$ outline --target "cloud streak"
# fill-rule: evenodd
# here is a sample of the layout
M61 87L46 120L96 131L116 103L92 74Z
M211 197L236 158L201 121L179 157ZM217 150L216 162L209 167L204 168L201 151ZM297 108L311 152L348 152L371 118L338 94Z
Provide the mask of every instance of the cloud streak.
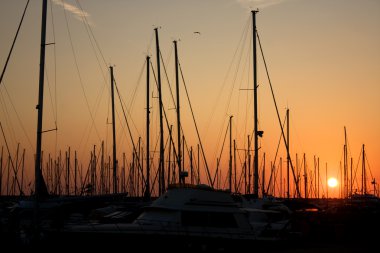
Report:
M63 1L64 0L53 0L53 3L57 5L57 6L61 6L63 8L67 11L74 15L74 17L80 21L86 20L90 26L92 24L89 22L90 14L83 10L73 5Z
M235 0L242 6L251 10L256 9L263 9L271 6L280 4L286 1L284 0Z

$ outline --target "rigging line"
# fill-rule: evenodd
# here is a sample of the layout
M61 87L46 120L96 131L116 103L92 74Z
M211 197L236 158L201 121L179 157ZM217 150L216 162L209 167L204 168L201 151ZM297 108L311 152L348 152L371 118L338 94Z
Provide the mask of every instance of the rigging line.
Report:
M145 61L144 59L144 63L143 63L137 80L136 85L132 93L132 99L131 99L127 108L127 110L129 113L129 115L132 110L133 112L133 108L135 104L136 95L139 87L140 87L141 82L142 78L146 65Z
M29 0L28 0L24 9L17 31L15 36L10 50L5 63L0 79L0 86L2 83L2 81L6 70L9 62L9 60L13 51L14 46L16 41L17 40L20 29L23 22L26 11L29 4ZM24 126L23 126L19 116L12 102L12 100L10 100L12 106L18 119L26 137L28 141L30 146L33 147L29 138L27 134L26 133ZM11 97L9 95L6 89L6 92L9 98ZM13 129L12 127L11 129Z
M158 178L159 170L157 169L154 177L152 181L152 184L150 192L153 193L154 191L155 185L156 187L156 183L158 183Z
M82 185L80 192L80 196L81 196L85 193L85 189L87 185L88 187L89 182L86 186L86 183L89 177L89 172L91 167L93 156L92 158L92 153L91 156L90 160L88 164L88 168L87 168L85 176L83 180Z
M152 30L151 37L147 46L147 51L146 51L147 53L145 54L150 55L152 54L150 53L153 42L154 37L155 39L155 34L154 30Z
M223 141L222 146L219 157L219 163L217 163L217 167L215 172L214 177L212 184L212 186L215 182L216 177L218 173L219 169L220 160L224 149L224 145L227 137L228 135L229 125L228 123L226 130Z
M117 131L116 135L122 134L120 140L119 138L120 144L123 143L124 139L125 129L125 125L123 124L122 117L120 117L119 112L117 108L115 108L115 112L117 117L117 119L121 127L122 128L118 128ZM133 120L131 116L127 110L127 113L131 119L132 123L135 127L136 129L136 127ZM124 101L122 101L121 94L119 96L120 103L124 105L125 107ZM117 84L116 79L114 75L114 79L113 80L116 87ZM108 116L107 118L107 123L110 125L112 125L112 121L111 123L108 123ZM116 124L116 123L117 122L113 123ZM140 135L139 132L138 135ZM137 131L138 133L138 130Z
M20 142L19 144L18 142L17 147L14 159L15 161L14 179L16 179L18 176L20 167L19 166L19 161L18 163L19 155L19 150ZM13 194L17 193L16 192L15 185L14 186L14 181L12 180L13 181L12 184ZM20 158L20 165L22 161Z
M170 128L168 120L166 113L166 111L164 107L164 105L162 105L164 117L166 122L167 129L169 132ZM176 160L178 160L178 156L175 145L174 146L174 141L171 135L171 141L173 145L173 150L175 157ZM154 78L157 88L158 88L158 82L156 77L155 72L152 65L152 63L151 61L152 70Z
M286 148L287 150L287 156L290 157L289 148L288 143L285 137L284 130L282 126L280 117L273 89L269 74L263 51L261 43L258 32L257 30L256 35L257 33L257 38L259 43L260 49L264 64L267 76L271 91L272 96L275 106L278 120L280 124L281 130ZM292 171L292 172L295 182L297 182L294 170L294 167L291 159L289 159ZM296 185L296 189L298 196L301 196L298 183Z
M48 72L46 68L45 69L45 76L47 77L48 89L50 97L50 101L52 106L54 121L55 119L55 123L57 126L57 91L56 93L57 88L56 83L57 85L57 80L56 76L57 72L56 63L56 48L55 43L56 39L55 34L54 17L52 8L52 4L50 4L50 6L51 12L50 10L52 24L53 40L53 42L48 44L48 45L52 45L54 48L53 52L54 56L54 77L55 101L55 107L54 105L52 97L51 89L50 84L48 77Z
M126 111L131 120L133 126L135 130L138 134L140 137L141 135L138 128L133 120L132 116L130 111L131 111L126 105L123 99L122 100L122 96L119 92L119 96L120 102L125 107L127 108ZM116 79L114 76L114 80L116 86ZM134 93L133 98L135 95ZM124 127L123 128L124 130Z
M224 127L222 127L222 129L221 127L219 132L218 130L218 135L216 139L217 141L216 140L216 145L214 146L219 147L220 145L220 144L222 137L223 133L223 129ZM218 153L218 148L215 148L214 151L212 158L212 161L215 161L217 157ZM228 125L229 124L228 121L229 121L228 118L225 117L223 122L222 125L223 126L226 124Z
M13 109L15 114L27 140L30 147L31 148L33 149L33 146L23 124L17 111L13 103L11 98L5 85L4 84L4 88L7 95L9 99L11 105ZM3 110L5 110L4 112L7 117L9 120L9 122L11 122L9 116L9 114L6 108L7 108L5 102L2 107ZM15 128L7 126L10 130L14 139L16 139L16 135L14 131L14 129ZM0 94L1 96L1 92ZM4 100L3 98L2 100Z
M365 153L365 160L368 166L369 172L370 170L370 175L372 179L374 178L372 174L372 172L370 168L370 165L368 160L367 153Z
M224 139L222 141L223 133L223 129L224 127L222 127L219 132L218 134L216 147L214 153L212 157L212 161L217 162L216 167L216 169L217 171L219 166L218 159L222 158L221 157L221 153L218 158L218 149L220 145L221 149L222 150L223 150L225 141L226 135L224 135ZM222 125L223 126L226 124L226 129L228 129L229 123L229 117L226 117ZM215 176L214 178L214 184L215 182Z
M170 93L174 107L177 108L175 102L174 96L172 90L172 89L168 76L166 68L161 52L161 49L160 52L160 56L163 66L165 74L166 79L169 86Z
M282 135L281 133L280 136L277 147L273 163L275 166L277 157L279 150L279 149L281 142L283 136ZM269 192L269 188L272 182L272 174L271 172L270 178L268 184L267 191L265 192ZM287 118L286 115L283 123L283 128L284 126Z
M259 178L259 182L262 182L262 175L263 169L265 173L265 168L263 165L262 168L259 166L259 174L258 172ZM265 152L264 151L264 156L262 157L260 162L258 163L261 164L265 165L264 160L265 156ZM261 183L259 185L259 190L262 190L262 185L260 185ZM264 185L264 190L265 188L265 187ZM265 180L265 175L264 178ZM265 184L265 182L263 183Z
M291 128L295 130L291 131L294 132L294 137L295 135L293 143L297 143L297 145L299 145L301 150L306 150L303 147L303 143L299 140L301 139L299 135L298 134L299 132L297 128L297 125L294 123L293 118L295 118L294 116L293 117L289 117ZM293 116L295 113L293 111Z
M9 148L4 131L0 120L0 126L4 140L8 153L11 164L14 174L17 185L19 189L20 195L24 195L24 194L21 187L19 182L18 179L16 170L14 165L13 160L11 156Z
M81 137L79 144L79 150L80 150L84 139L86 138L85 144L86 143L88 143L89 138L90 140L91 129L93 125L91 125L92 118L96 118L95 117L98 111L100 105L101 95L102 95L105 88L105 86L102 86L102 87L99 91L95 100L95 103L96 105L93 110L94 112L94 116L89 119L84 129L85 134L82 134ZM82 155L84 151L82 151ZM108 102L109 104L109 99ZM87 130L88 129L90 130Z
M84 15L84 11L79 1L77 0L76 1L76 2L82 13L81 17L85 22L86 26L86 30L87 32L89 31L93 39L98 50L100 55L101 55L104 65L105 66L107 67L108 64L107 64L103 54L95 37L91 26L90 26L88 21L86 17L86 15ZM103 67L102 69L101 67L103 75L105 82L106 83L107 83L105 75L103 71Z
M234 89L237 83L238 71L239 73L240 66L242 63L242 57L245 47L243 46L240 51L239 55L237 57L237 63L238 63L235 69L235 72L233 76L232 84L233 84L230 89L229 95L225 104L225 108L224 113L227 114L229 108L230 108L233 92ZM248 28L245 33L243 35L242 41L245 41L247 37L248 32ZM222 130L221 128L219 138L222 134ZM249 45L251 44L249 43L248 43ZM248 58L248 53L247 56ZM246 122L247 124L247 121Z
M93 51L98 64L99 69L102 74L103 79L104 83L103 82L104 86L107 86L107 80L106 75L104 70L104 66L108 67L105 61L102 53L93 33L91 29L91 27L86 17L85 13L78 0L76 0L76 2L80 10L82 15L80 15L87 34ZM97 48L101 57L102 57L104 65L103 68L100 61L94 45L94 41L95 43ZM98 102L100 100L100 96L99 98Z
M235 50L231 61L227 71L225 75L224 80L222 84L222 86L217 96L217 98L213 108L211 112L209 123L206 128L206 135L207 135L211 122L215 114L216 108L217 110L218 103L221 98L222 93L227 82L227 78L232 68L234 60L238 52L239 47L240 49L240 44L242 43L244 36L248 31L249 26L250 22L249 23L250 19L248 18L245 26L243 29L243 33L238 42L238 44Z
M94 114L96 115L98 111L100 104L100 102L104 89L107 85L106 84L107 82L105 73L104 69L101 65L96 49L97 48L105 66L107 66L105 59L97 41L95 37L91 27L87 19L84 11L82 7L79 2L79 1L75 0L82 14L81 17L86 31L93 51L97 61L99 69L102 74L104 85L102 89L100 90L96 100L95 104L97 104L96 108L94 108ZM96 46L95 48L94 43L94 41Z
M63 7L67 30L68 32L70 43L73 55L76 68L79 80L82 90L86 103L88 109L91 117L92 123L93 123L92 126L95 130L96 133L99 140L101 140L100 135L95 124L95 121L91 111L86 93L84 88L82 79L80 73L76 55L75 52L72 40L72 37L69 28L66 10L65 8L65 4L63 0L61 0Z
M183 138L184 144L186 148L188 157L190 157L190 152L189 147L187 141L187 139L185 138ZM195 168L198 168L198 164L196 159L193 159L193 162L195 166ZM195 175L195 172L194 173Z
M53 51L54 59L54 90L55 106L52 108L55 108L55 116L54 114L55 121L55 125L57 129L58 121L58 111L57 92L57 66L56 47L55 43L56 39L54 22L53 7L52 9L53 4L51 2L50 4L50 11L52 23L52 30L54 41L53 45L54 49ZM56 157L57 152L58 148L58 133L56 130L55 135L55 145L54 156ZM50 85L49 87L49 94L50 92Z
M103 78L103 85L102 89L100 89L97 97L95 101L96 106L93 110L95 117L100 107L100 101L102 97L105 87L109 87L105 84L107 83L105 72L104 69L101 65L96 49L97 48L102 58L104 66L108 66L107 65L101 50L92 30L90 25L87 19L83 9L78 0L76 2L78 6L81 11L82 15L80 15L85 29L87 33L91 46L98 64L98 66ZM87 142L90 137L89 133L87 137ZM96 47L95 49L94 43L95 42ZM81 144L82 143L83 137L80 143Z
M238 192L240 191L240 187L242 183L243 172L244 172L241 166L239 181L238 179L238 184L236 188L237 193ZM242 163L242 159L240 153L241 152L236 152L238 157L239 162L240 166Z
M246 92L245 101L246 106L245 107L245 117L243 118L244 124L244 131L240 131L243 136L246 136L249 121L246 119L250 118L248 117L249 111L247 108L254 108L250 105L254 102L253 101L252 97L249 92ZM249 64L244 64L244 67L242 71L242 77L245 72L247 73L247 81L249 84L249 77L250 73L245 70L250 69L251 60L250 62L250 55L246 53L246 59L247 60L243 61ZM238 92L238 107L237 118L237 122L239 122L240 116L240 106L241 108L240 102L244 103L243 102L243 99L240 99L241 94L242 93ZM242 88L243 78L241 78L240 85L240 90L251 90L253 89L248 89ZM252 42L250 40L250 43L248 43L249 47L249 52L251 49ZM245 37L247 37L248 32L247 34L246 32ZM242 56L240 56L240 59L242 59ZM246 39L246 38L245 39L244 37L244 42ZM249 38L251 39L251 35ZM237 77L235 77L236 81ZM245 138L242 139L246 140Z
M278 178L280 178L279 182L280 180L280 183L282 179L281 178L279 175L279 170L278 172L277 167L275 163L272 163L271 166L271 171L273 166L273 169L274 177L272 189L273 193L272 195L276 195L274 194L277 188L278 193L279 195L281 191L281 187L278 182ZM278 169L280 169L281 159L280 160L278 165Z
M135 130L138 134L138 135L142 135L139 132L139 130L132 118L131 112L134 105L134 103L136 96L137 91L139 87L139 85L141 81L141 79L143 72L145 64L145 62L142 66L138 80L137 84L133 92L132 99L129 104L129 107L127 107L124 100L120 98L120 102L127 108L127 112L132 121L132 124ZM114 76L114 80L116 86L116 79ZM108 116L109 112L109 110L107 114ZM124 130L124 125L123 128L122 130ZM122 95L119 96L122 97ZM108 120L107 121L108 123Z
M101 65L96 49L97 48L103 60L104 65L107 66L107 65L101 50L92 30L90 25L87 19L83 9L78 0L76 2L82 13L81 17L91 45L93 51L97 61L98 65L99 68L103 78L104 84L103 88L100 90L98 95L95 101L97 101L94 103L98 105L93 110L95 115L97 114L100 104L100 102L104 89L106 86L105 84L107 83L105 74L104 69ZM79 145L81 145L84 135L83 135ZM96 48L95 47L93 41L95 42ZM89 138L89 134L87 139L88 140Z
M226 189L228 187L227 184L228 184L229 178L228 173L226 176L225 174L224 181L222 188L222 189ZM223 177L223 175L220 176ZM232 193L232 188L231 191Z
M228 110L230 107L231 102L233 93L233 91L237 83L238 75L240 67L241 63L242 65L243 54L245 51L245 47L243 43L242 43L243 45L240 51L235 53L234 58L236 55L237 59L237 63L238 63L235 69L232 82L233 84L231 87L225 108L225 114L227 114ZM248 31L248 24L246 29L244 34L243 34L241 42L247 41ZM246 132L248 122L249 121L245 120L245 127L244 132ZM219 142L222 134L222 130L221 128L218 138L218 142ZM250 55L246 54L246 61L243 62L249 62L249 56ZM247 119L248 111L246 108L246 115L245 119ZM245 66L243 72L247 69L246 68ZM247 94L247 102L248 100L248 92ZM248 43L249 46L253 43ZM240 94L238 91L238 96L240 96ZM237 100L240 102L240 99ZM239 105L238 110L240 107ZM248 102L247 105L248 107Z
M150 156L151 159L150 163L150 167L153 171L154 167L154 164L155 154L158 153L157 148L158 150L159 142L159 138L157 138L155 146L153 151L153 155ZM153 192L154 188L153 183L150 190L150 192ZM148 178L147 180L149 180Z
M115 86L121 106L123 113L124 118L127 125L127 127L132 144L133 148L133 152L134 152L137 158L138 162L138 167L140 171L142 174L142 179L145 185L145 181L146 181L144 177L143 172L140 161L140 158L136 149L136 147L133 139L131 130L127 119L126 114L121 98L120 93L115 81Z
M236 136L244 139L244 144L245 146L247 139L244 137L247 136L248 126L249 121L246 119L250 118L247 116L251 114L250 112L249 114L249 108L253 108L252 104L253 102L252 95L251 97L247 91L245 98L245 105L246 103L245 110L245 117L243 118L244 130L239 133L235 130ZM244 100L239 98L238 99L238 108L237 117L237 122L241 122L239 121L241 117L239 108L241 107L240 105L240 101ZM250 140L251 140L253 135L254 129L252 129ZM235 124L238 125L238 124L239 123ZM240 98L240 93L239 96Z
M56 115L54 108L54 102L53 104L52 94L51 90L50 83L47 71L47 69L45 66L44 70L45 68L45 75L47 83L49 93L50 101L52 107L54 120L55 124L55 129L53 130L58 130L57 127L57 121L55 117Z
M105 145L104 149L106 154L110 153L108 151L108 145L109 135L108 137L109 132L112 132L108 130L108 128L110 124L108 122L108 117L110 113L110 109L111 95L107 96L107 113L105 128Z
M246 102L245 115L245 119L249 119L248 114L253 115L253 113L251 110L250 114L248 108L254 109L253 102L254 102L253 95L252 93L246 92ZM246 57L247 57L246 62L248 62L248 69L252 69L251 64L252 63L253 65L253 61L251 61L251 58L249 54L247 54ZM249 36L249 51L252 52L253 43L252 42L252 36ZM248 120L245 120L244 129L244 135L246 135L248 131ZM247 71L247 83L250 83L250 71ZM252 132L251 136L253 136L253 134L254 130L252 126ZM245 137L244 140L246 140Z
M194 124L196 129L198 140L200 144L202 155L206 169L207 174L208 178L210 184L212 184L211 187L213 187L213 185L209 169L205 155L204 149L201 140L197 124L195 118L194 112L190 101L189 94L187 89L186 82L185 82L181 66L181 64L179 64L179 67L182 79L189 105L191 111Z
M167 54L167 58L166 62L170 64L171 63L170 59L172 59L172 55L174 51L174 46L169 48L171 49L170 50L168 56ZM180 40L175 40L178 42L180 42ZM161 58L163 62L162 54L161 57ZM178 56L178 51L177 54ZM161 55L161 52L160 53Z
M85 15L81 15L84 25L90 41L93 50L98 63L99 68L101 71L103 77L104 83L108 82L106 80L105 74L99 60L98 55L94 46L93 41L95 42L96 48L97 48L105 66L107 66L104 56L95 37L91 27ZM99 102L101 98L101 94L103 93L104 87L107 87L104 84L103 88L99 93L99 94L96 100L97 108L94 109L95 113L98 111L100 104ZM80 1L76 1L76 2L80 9L82 13L83 14L84 12L82 7L79 2Z
M358 180L357 177L358 170L360 161L361 153L362 152L360 152L356 167L354 173L354 178L353 180L355 184L356 182L356 187L359 188L359 184L357 180Z
M29 0L28 0L24 9L21 20L20 22L15 36L10 50L8 55L4 66L3 69L0 79L0 85L1 85L6 69L8 65L9 60L11 55L17 38L19 33L19 31L23 22L24 17L29 3Z

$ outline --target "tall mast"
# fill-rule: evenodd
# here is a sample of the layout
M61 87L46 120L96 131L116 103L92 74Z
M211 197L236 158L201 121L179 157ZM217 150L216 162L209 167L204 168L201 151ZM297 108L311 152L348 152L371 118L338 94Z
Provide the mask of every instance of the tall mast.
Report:
M262 178L262 196L264 197L266 193L265 192L265 152L263 155L263 163ZM269 189L269 186L268 187Z
M44 77L45 57L46 35L46 27L47 5L47 0L43 0L42 11L41 36L40 60L39 81L39 90L38 103L36 107L38 112L37 131L36 155L35 164L35 195L36 203L38 203L41 193L41 188L43 185L43 180L41 168L41 158L42 136L43 103L44 85ZM36 205L38 209L38 204Z
M150 137L149 124L150 126L149 117L150 112L149 87L149 77L150 79L149 72L150 58L148 55L146 58L147 70L146 68L147 74L147 84L146 101L146 105L147 109L146 114L146 139L147 137L146 146L146 183L145 196L148 200L150 197L150 158L149 149L150 145L149 140L150 142Z
M117 168L116 149L116 140L115 121L115 117L114 98L114 82L113 67L111 66L110 65L111 84L111 90L112 110L112 118L113 146L113 192L116 193L117 193Z
M347 146L347 140L346 127L344 127L344 136L345 140L344 149L344 198L348 197L348 164Z
M174 45L175 53L175 64L176 84L176 103L177 123L177 145L178 143L177 152L177 157L179 181L180 184L184 183L184 178L182 179L181 175L182 169L182 165L181 158L182 160L181 145L181 139L180 112L179 93L179 81L178 64L179 66L178 60L177 41L173 41Z
M159 195L163 194L165 190L164 169L164 138L163 133L164 135L163 128L163 110L162 105L163 107L162 100L161 78L160 71L160 52L159 43L158 32L158 28L155 28L156 42L156 47L157 67L158 87L159 99L159 103L160 125L160 158L159 163L160 161L159 168Z
M38 112L37 129L36 146L35 169L35 195L34 218L34 235L36 240L40 239L39 238L39 203L42 191L47 192L46 186L43 179L41 164L41 157L42 135L42 131L43 103L44 81L45 50L46 42L46 27L47 5L47 0L43 0L42 5L42 11L41 34L40 62L39 79L39 86L38 103L36 107Z
M319 195L320 189L319 191L320 183L320 168L319 164L320 165L319 161L319 157L318 156L317 163L318 176L317 180L318 184L317 182L318 188L317 186L318 192L317 190L318 194L317 192L317 197L319 200L320 193Z
M306 155L304 152L304 186L305 194L304 192L305 198L306 200L308 197L308 184L307 186L308 182L307 174L306 159Z
M287 154L287 197L289 200L290 196L290 183L289 172L290 158L289 153L288 151ZM287 121L287 141L286 146L287 144L287 150L289 151L289 143L290 139L289 134L290 133L289 128L289 109L287 109L286 114L287 112L287 117L286 115Z
M254 101L254 153L255 151L254 158L254 192L253 192L257 197L258 195L258 183L259 185L258 178L258 126L257 99L257 64L256 43L256 13L259 11L252 11L252 21L253 27L252 25L253 33L253 69Z
M326 165L324 166L326 166L325 171L326 169L326 190L327 200L328 198L328 187L329 189L328 184L328 174L327 163L326 161Z
M229 128L230 132L230 139L229 156L229 189L232 193L232 117L234 116L230 116Z
M235 138L233 141L234 153L233 157L234 161L234 191L237 192L237 186L236 171L236 143Z
M77 167L78 164L77 161L78 163L77 158L77 151L75 151L74 169L74 195L77 196L77 171L78 167L77 169L78 165Z
M362 195L367 194L366 183L366 176L365 159L365 152L364 143L362 146Z

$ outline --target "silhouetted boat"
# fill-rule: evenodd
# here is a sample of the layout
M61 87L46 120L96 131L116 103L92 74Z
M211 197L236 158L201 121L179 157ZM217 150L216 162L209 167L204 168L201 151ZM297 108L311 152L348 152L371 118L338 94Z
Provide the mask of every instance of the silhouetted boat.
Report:
M54 230L46 231L47 244L62 245L67 241L74 245L90 247L96 249L119 245L142 250L156 249L171 250L221 250L251 247L256 243L281 240L279 236L262 236L262 232L271 225L267 220L252 214L259 212L263 214L277 214L276 210L263 210L259 211L252 209L242 208L241 203L237 202L229 192L217 190L205 185L182 185L178 187L172 185L167 192L154 201L131 223L105 223L67 224L61 231Z

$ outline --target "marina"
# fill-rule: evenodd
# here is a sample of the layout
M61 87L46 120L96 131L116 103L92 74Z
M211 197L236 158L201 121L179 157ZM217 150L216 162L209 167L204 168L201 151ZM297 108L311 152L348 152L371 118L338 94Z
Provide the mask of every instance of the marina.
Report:
M78 1L72 3L42 0L41 18L38 95L37 111L36 146L28 150L10 140L14 134L9 127L9 115L0 119L2 137L0 159L0 236L3 247L20 250L33 249L45 252L55 247L67 251L73 248L93 250L126 247L132 250L199 251L209 252L242 250L251 248L258 252L367 252L377 237L380 224L380 202L378 186L378 169L370 166L371 160L377 157L369 157L367 145L361 144L359 158L353 158L347 127L343 126L343 147L339 165L332 168L315 154L311 157L293 151L289 107L283 112L278 105L278 95L272 82L267 58L264 54L265 28L259 28L257 18L266 15L264 10L250 10L249 17L242 34L248 45L241 44L239 65L244 65L243 76L249 77L237 91L248 94L244 106L234 114L229 101L225 101L229 113L224 118L217 142L212 151L207 140L213 130L205 130L202 135L194 108L203 101L190 96L192 86L188 85L182 59L181 39L172 41L171 66L161 52L161 26L154 27L149 46L135 91L127 95L133 96L128 105L121 91L122 85L117 78L121 71L113 64L103 67L105 62L86 12ZM48 26L53 20L53 7L63 9L82 91L85 91L67 19L68 12L79 17L85 26L97 59L103 58L102 68L107 98L106 134L101 137L95 123L97 111L89 107L88 96L91 92L84 94L90 117L86 133L81 136L91 150L77 150L69 145L62 150L50 149L52 133L60 131L56 120L52 129L47 126L51 121L46 119L46 89L51 99L51 85L45 63L51 67L45 51L51 46L55 48L56 38L46 36L53 28ZM276 137L268 137L274 144L268 145L264 140L268 134L262 123L261 108L263 104L261 83L265 83L275 109L273 124L277 127ZM3 80L17 40L30 1L26 1L26 5L2 72L0 88L4 87ZM142 100L134 105L135 94L141 85ZM198 30L192 36L204 36ZM94 141L89 134L94 132L97 136ZM236 102L244 104L242 97ZM133 115L138 119L139 124L133 120ZM76 132L73 124L69 129Z

